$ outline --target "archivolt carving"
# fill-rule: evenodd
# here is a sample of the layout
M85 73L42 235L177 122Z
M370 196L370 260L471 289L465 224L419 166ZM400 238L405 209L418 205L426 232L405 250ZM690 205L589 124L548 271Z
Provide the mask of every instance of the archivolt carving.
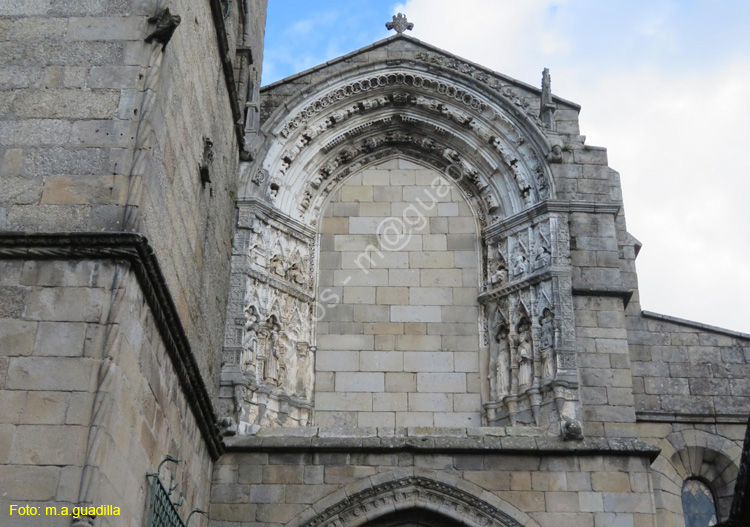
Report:
M252 185L244 185L246 197L259 196L274 203L278 209L312 223L323 199L319 191L327 187L322 182L365 155L371 160L378 150L393 139L377 139L378 135L398 132L407 135L419 131L423 140L410 145L419 160L434 157L435 141L441 141L441 153L450 158L450 148L463 157L462 165L471 165L476 186L471 192L480 196L482 214L489 221L497 221L504 215L512 214L552 195L551 177L546 164L549 142L527 116L508 114L509 105L507 97L490 98L470 85L464 86L428 72L411 70L402 66L397 71L365 75L322 93L310 103L298 106L288 118L279 110L265 127L267 136L265 150L251 172L257 174L262 168L271 175L257 192ZM363 136L366 142L353 148L340 148ZM501 178L501 185L488 185L482 178ZM350 172L363 165L348 166ZM269 188L275 179L277 188Z
M291 133L316 115L339 101L376 89L391 86L412 86L435 92L454 99L475 110L481 111L486 108L486 104L478 98L462 88L423 75L399 72L386 74L374 75L368 78L357 80L327 93L314 101L288 120L279 133L283 137L289 137ZM363 109L369 109L387 104L384 99L375 98L362 105L355 105L345 110L336 110L324 123L326 128L332 126L358 112ZM394 98L395 102L404 103L408 101L403 96Z
M299 527L350 527L362 525L364 517L371 521L394 511L423 508L444 514L471 527L521 527L520 523L509 515L490 504L452 485L420 477L409 477L378 485L363 491L348 496L338 503L326 509L312 519L299 525Z
M438 64L444 67L456 70L465 75L467 75L484 84L496 91L503 97L513 104L538 126L550 127L541 120L538 114L534 113L534 110L527 98L522 98L516 89L510 85L501 83L495 76L491 75L486 71L475 66L452 57L443 56L435 53L422 52L417 54L416 59L432 64Z

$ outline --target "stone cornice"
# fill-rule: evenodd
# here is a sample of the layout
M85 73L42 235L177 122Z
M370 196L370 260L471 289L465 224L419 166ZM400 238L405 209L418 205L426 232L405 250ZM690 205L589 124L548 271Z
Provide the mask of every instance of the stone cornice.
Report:
M274 208L270 205L256 198L251 198L247 199L240 199L236 201L237 208L241 210L247 208L254 207L261 213L265 215L269 218L279 223L285 227L295 232L298 237L304 238L312 238L316 236L317 231L311 227ZM246 226L240 225L240 229Z
M234 75L234 66L230 54L230 49L224 15L225 9L222 5L221 0L209 0L213 22L216 33L218 49L231 108L236 136L240 150L244 149L244 127L241 123L243 122L243 113L240 107ZM240 1L239 6L244 5ZM242 16L241 11L238 16Z
M643 310L641 314L644 318L648 318L658 320L683 326L690 327L712 333L722 334L731 337L750 340L750 334L722 328L702 323L680 318Z
M146 238L138 234L124 233L80 233L36 234L0 232L0 260L18 259L27 260L64 260L68 259L83 260L125 260L130 264L151 311L188 403L203 437L211 458L215 461L223 454L224 446L215 425L217 421L210 398L191 347L156 257Z
M482 434L483 429L433 429L431 433L413 429L384 429L380 428L334 429L304 427L300 428L278 428L266 429L254 436L237 436L227 439L227 452L274 452L287 451L381 453L408 452L417 452L426 454L449 453L521 455L625 455L648 457L652 462L659 455L660 449L637 438L587 438L582 441L564 441L555 437L514 436L500 428L492 428L498 435Z
M482 233L484 237L489 238L512 228L526 223L541 215L552 212L571 213L609 214L614 215L618 214L622 206L620 202L567 201L566 201L549 199L541 202L518 213L503 219L485 228Z
M621 298L624 304L624 307L627 307L634 293L634 290L617 287L607 288L583 288L573 286L572 291L574 296L610 297Z
M677 423L741 424L745 424L748 418L747 414L741 413L725 413L699 414L684 412L673 412L642 410L636 410L636 422L654 422Z

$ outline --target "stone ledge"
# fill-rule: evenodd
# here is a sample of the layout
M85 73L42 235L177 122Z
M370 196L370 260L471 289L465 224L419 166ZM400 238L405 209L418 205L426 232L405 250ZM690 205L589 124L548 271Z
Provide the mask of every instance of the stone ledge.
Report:
M721 334L737 338L750 340L750 334L722 328L702 323L676 317L656 313L644 310L640 314L645 318L653 319L706 331L708 332Z
M496 454L537 455L541 453L552 455L634 455L655 460L661 449L636 438L591 438L580 441L567 441L554 437L533 437L534 429L526 429L526 435L519 435L524 429L491 427L473 428L326 428L306 427L302 428L274 428L261 430L256 436L238 436L226 439L228 452L307 451L365 452L384 453L407 451L427 454L440 453Z
M187 336L154 252L146 238L138 234L124 233L42 233L2 232L0 236L0 260L119 260L129 262L151 311L181 386L211 457L215 462L221 456L224 446L218 433L213 407Z
M722 424L746 424L747 420L747 414L697 414L657 411L636 410L636 422L654 422L677 423L699 423Z

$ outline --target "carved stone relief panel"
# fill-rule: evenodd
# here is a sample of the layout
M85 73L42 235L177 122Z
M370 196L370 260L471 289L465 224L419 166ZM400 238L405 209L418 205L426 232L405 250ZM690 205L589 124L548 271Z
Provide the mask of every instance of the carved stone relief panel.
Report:
M574 319L569 258L569 240L566 217L560 214L545 214L527 223L507 229L503 233L491 232L486 236L485 291L479 298L485 309L489 362L487 366L489 390L489 401L484 405L487 423L493 425L534 426L556 433L571 434L577 427L580 412L575 351Z
M313 317L312 312L314 284L313 276L314 232L282 216L260 203L241 204L235 241L227 334L221 385L232 385L233 409L238 419L240 432L249 433L262 426L282 426L307 425L311 418L314 377Z

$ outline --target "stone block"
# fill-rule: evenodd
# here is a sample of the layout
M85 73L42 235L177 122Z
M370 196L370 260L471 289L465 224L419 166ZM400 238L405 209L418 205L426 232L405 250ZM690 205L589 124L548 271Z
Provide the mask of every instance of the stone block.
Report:
M453 353L446 351L432 351L428 352L404 352L404 371L411 372L454 372L454 360ZM438 345L429 349L440 349L439 336L438 339Z
M292 503L311 504L315 503L321 499L337 490L339 486L333 485L323 485L323 473L324 467L304 467L307 469L317 469L320 473L320 481L306 481L304 485L289 485L286 489L286 503Z
M599 492L578 492L578 500L579 510L582 512L603 512L603 495Z
M326 484L346 485L353 482L376 474L377 471L375 467L351 466L326 466L325 471L324 480Z
M437 305L452 305L453 301L451 287L433 287L432 285L428 287L416 287L408 289L408 302L400 302L403 304L436 306ZM432 270L424 270L422 273L422 281L432 281L428 273ZM440 279L441 282L445 280Z
M377 393L373 395L373 411L378 412L385 412L408 411L408 398L407 393ZM386 388L388 388L388 379L386 376Z
M89 88L127 89L136 87L140 68L136 66L93 66L89 72L88 85Z
M22 465L78 465L82 463L86 447L86 438L88 434L88 427L45 425L19 425L17 429L10 457L11 463Z
M273 504L283 503L285 498L285 485L254 485L250 487L249 497L249 501L254 504L267 503L275 503Z
M358 415L358 427L395 427L395 420L396 412L360 412Z
M98 361L84 358L15 357L14 357L10 361L8 377L5 387L12 390L51 390L74 391L90 391L96 383L97 377Z
M102 41L123 40L139 40L142 36L145 21L143 17L122 17L116 16L106 17L101 16L97 17L77 17L71 18L68 27L67 38L71 40L84 40Z
M303 483L304 470L304 466L300 465L267 465L262 468L262 480L264 484L287 484L291 485Z
M477 412L481 407L481 399L479 393L472 393L468 394L453 394L454 404L454 411L459 412L468 413Z
M420 392L441 392L464 393L467 391L466 380L466 374L460 373L417 373L417 390Z
M410 393L408 396L408 410L414 412L453 412L453 395L448 393Z
M12 106L12 110L19 118L53 119L110 119L114 117L119 101L119 92L113 91L55 90L25 90L17 95Z
M31 354L33 350L37 328L37 323L22 320L10 319L0 319L0 356L22 356Z
M87 327L86 323L54 322L40 322L36 337L33 354L36 356L65 356L74 357L82 355Z
M476 222L473 217L450 217L448 220L448 228L450 234L477 234L477 227Z
M385 305L381 306L377 305L355 305L353 309L353 320L356 322L373 323L378 322L382 323L389 322L390 316L389 306Z
M12 484L3 483L3 499L21 502L38 501L54 501L60 474L60 468L55 466L34 466L0 465L0 481L8 482Z
M572 492L546 492L545 497L548 512L579 512L579 506L578 493Z
M104 304L107 293L103 290L90 288L74 287L66 288L37 288L31 291L25 313L26 318L33 320L50 321L93 322L100 322L104 314Z
M41 198L41 204L70 204L74 205L97 204L123 204L125 200L127 191L127 177L109 175L97 177L78 177L74 178L63 176L48 178L45 182Z
M364 334L368 334L381 335L385 334L394 335L402 335L405 331L404 323L364 323Z
M392 269L388 271L389 280L387 285L391 286L420 286L420 271L417 269Z
M330 371L328 372L349 371L359 371L360 367L360 353L357 351L341 351L319 350L316 357L316 369L321 372Z
M410 267L413 269L434 269L449 270L454 267L453 252L431 251L427 251L425 252L416 252L410 253L409 258Z
M359 392L372 393L385 391L384 378L384 373L377 373L373 372L365 373L343 372L336 373L335 386L337 392Z
M324 217L321 222L321 235L340 234L344 235L349 233L349 217Z
M477 352L454 352L454 372L479 372L479 356Z
M442 320L439 306L391 306L390 310L391 316L391 322L439 322Z
M629 513L648 513L653 512L652 509L651 495L646 494L603 492L604 512Z
M321 335L318 339L318 348L322 350L340 350L345 351L368 350L372 350L374 345L374 339L372 335Z
M631 491L629 474L622 472L596 472L591 475L592 487L593 490L599 492L622 493L627 493Z
M440 336L434 335L398 335L395 340L396 346L396 350L407 351L419 351L440 350L441 340ZM416 357L412 356L412 360Z
M375 351L392 351L395 347L395 335L375 335Z
M416 426L421 427L432 427L434 424L433 412L398 412L396 415L396 427L403 427Z
M373 186L362 186L346 185L341 188L341 201L346 202L373 202Z
M403 354L398 352L390 351L368 351L360 354L360 370L364 372L400 372L404 370L403 359Z
M408 305L410 302L410 289L406 287L378 287L376 293L376 300L377 304L398 305ZM413 288L412 290L411 289L413 295ZM413 300L411 303L414 304Z
M0 318L17 319L21 318L31 292L27 288L15 286L5 286L0 288Z
M433 234L429 235L423 235L422 240L423 251L447 251L447 240L445 234Z
M27 424L61 424L65 422L66 412L69 395L65 392L33 391L29 391L27 395L21 416L18 423Z
M416 392L416 374L412 373L385 373L385 380L386 392L407 393L411 393Z

